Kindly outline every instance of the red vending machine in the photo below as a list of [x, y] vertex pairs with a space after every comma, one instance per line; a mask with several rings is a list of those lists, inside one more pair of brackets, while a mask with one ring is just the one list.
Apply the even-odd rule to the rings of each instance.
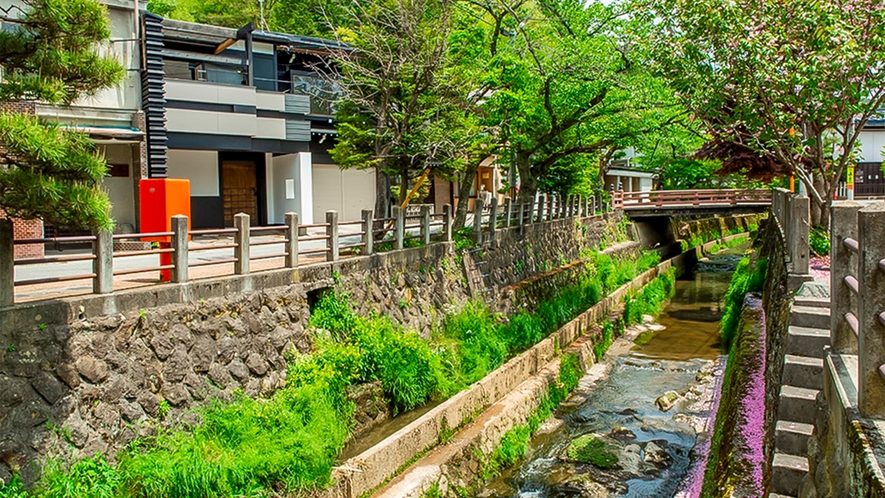
[[[167, 232], [171, 231], [171, 217], [177, 215], [184, 215], [188, 217], [188, 231], [191, 227], [190, 190], [189, 180], [182, 179], [155, 178], [140, 180], [139, 188], [140, 194], [140, 232], [147, 233]], [[160, 248], [171, 248], [171, 237], [165, 236], [142, 237], [142, 241], [159, 243]], [[160, 253], [160, 266], [167, 266], [172, 264], [172, 256], [170, 252]], [[160, 271], [161, 281], [171, 281], [171, 270], [167, 269]]]

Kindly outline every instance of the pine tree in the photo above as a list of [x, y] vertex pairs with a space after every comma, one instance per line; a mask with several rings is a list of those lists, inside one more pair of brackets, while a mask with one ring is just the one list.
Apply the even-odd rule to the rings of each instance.
[[[0, 86], [0, 103], [32, 101], [55, 105], [67, 105], [112, 86], [123, 77], [125, 70], [115, 58], [98, 53], [99, 45], [110, 37], [109, 20], [104, 6], [94, 0], [28, 0], [21, 12], [9, 11], [0, 19], [14, 27], [0, 31], [0, 66], [4, 74]], [[29, 219], [40, 218], [59, 225], [108, 230], [114, 225], [110, 215], [110, 202], [99, 186], [107, 171], [106, 162], [85, 134], [68, 130], [32, 115], [0, 110], [0, 207], [8, 216]]]

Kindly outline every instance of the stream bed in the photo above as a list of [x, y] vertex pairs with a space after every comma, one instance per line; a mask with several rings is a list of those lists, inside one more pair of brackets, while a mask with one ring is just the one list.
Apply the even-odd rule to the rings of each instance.
[[[683, 275], [676, 283], [675, 294], [656, 322], [632, 327], [612, 347], [602, 362], [592, 367], [574, 393], [533, 436], [526, 458], [489, 483], [480, 491], [479, 496], [549, 498], [572, 497], [694, 497], [699, 494], [708, 443], [718, 401], [719, 383], [726, 359], [719, 346], [718, 323], [721, 315], [720, 302], [729, 285], [731, 274], [744, 248], [739, 246], [701, 261], [693, 272]], [[576, 459], [568, 447], [580, 438], [593, 441], [604, 449], [601, 464], [581, 463], [586, 457]]]

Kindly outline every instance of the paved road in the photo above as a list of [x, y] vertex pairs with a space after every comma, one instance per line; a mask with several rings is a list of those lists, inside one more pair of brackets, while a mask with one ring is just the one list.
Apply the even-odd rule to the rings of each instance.
[[[52, 297], [90, 293], [92, 288], [92, 279], [85, 279], [53, 283], [16, 286], [16, 302], [28, 301]], [[92, 273], [92, 261], [76, 261], [28, 265], [15, 267], [15, 280], [19, 281], [86, 274]], [[142, 273], [115, 276], [114, 289], [121, 289], [154, 284], [159, 281], [158, 270], [153, 270]], [[159, 255], [128, 256], [114, 258], [114, 270], [123, 270], [159, 267]], [[234, 257], [234, 248], [189, 250], [188, 259], [190, 264], [224, 260]], [[252, 236], [251, 242], [281, 240], [278, 244], [257, 245], [250, 248], [251, 258], [285, 253], [282, 235]], [[194, 279], [233, 274], [233, 263], [227, 263], [189, 268], [189, 278]], [[359, 226], [342, 226], [339, 230], [339, 244], [344, 245], [360, 243]], [[190, 247], [203, 247], [233, 243], [230, 236], [204, 237], [191, 241]], [[250, 266], [253, 271], [257, 271], [283, 267], [283, 257], [251, 261]], [[299, 252], [323, 248], [327, 245], [324, 239], [299, 242]], [[299, 256], [303, 263], [324, 261], [325, 256], [322, 252]], [[66, 250], [62, 252], [47, 252], [47, 257], [59, 254], [69, 255], [81, 253], [88, 254], [89, 250]], [[321, 235], [325, 233], [321, 227], [307, 231], [309, 236]], [[431, 232], [438, 232], [441, 227], [433, 227]], [[406, 230], [411, 234], [418, 234], [416, 230]]]

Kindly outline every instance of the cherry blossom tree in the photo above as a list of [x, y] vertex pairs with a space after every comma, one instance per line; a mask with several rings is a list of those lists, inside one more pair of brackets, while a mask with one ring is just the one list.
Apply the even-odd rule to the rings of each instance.
[[641, 7], [653, 27], [653, 45], [657, 64], [696, 119], [701, 120], [716, 142], [731, 144], [721, 150], [752, 150], [771, 160], [771, 165], [786, 167], [806, 186], [820, 222], [826, 223], [829, 205], [847, 166], [854, 161], [860, 130], [869, 119], [881, 115], [885, 92], [885, 13], [881, 0], [650, 0]]

